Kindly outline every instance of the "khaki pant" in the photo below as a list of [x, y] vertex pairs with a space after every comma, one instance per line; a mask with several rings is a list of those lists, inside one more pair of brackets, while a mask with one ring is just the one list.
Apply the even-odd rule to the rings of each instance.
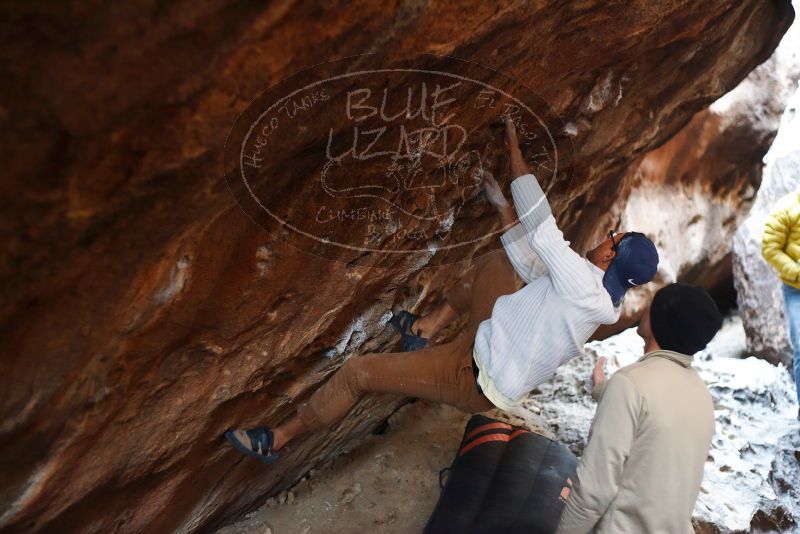
[[328, 427], [344, 417], [365, 393], [383, 393], [417, 397], [446, 403], [468, 413], [480, 412], [493, 408], [492, 404], [478, 389], [472, 367], [472, 351], [476, 332], [480, 323], [490, 317], [495, 302], [498, 297], [515, 292], [522, 285], [506, 256], [504, 250], [500, 249], [480, 257], [475, 264], [447, 295], [447, 302], [460, 315], [469, 312], [469, 319], [464, 329], [454, 341], [414, 352], [368, 354], [348, 359], [327, 383], [314, 393], [307, 404], [299, 409], [298, 414], [308, 432]]

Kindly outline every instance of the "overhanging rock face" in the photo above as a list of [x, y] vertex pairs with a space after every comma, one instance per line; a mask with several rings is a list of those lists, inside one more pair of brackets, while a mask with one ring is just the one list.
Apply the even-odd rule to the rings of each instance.
[[[324, 241], [304, 243], [265, 218], [266, 232], [235, 201], [226, 183], [225, 139], [237, 117], [263, 91], [305, 68], [337, 58], [371, 53], [348, 68], [368, 70], [400, 68], [452, 73], [474, 81], [493, 68], [497, 78], [478, 80], [546, 104], [551, 149], [564, 156], [552, 177], [545, 180], [555, 215], [580, 251], [589, 246], [603, 213], [613, 205], [629, 165], [673, 136], [695, 113], [732, 88], [771, 53], [794, 16], [788, 1], [662, 2], [656, 7], [609, 6], [602, 2], [517, 4], [512, 2], [402, 3], [395, 11], [378, 4], [261, 4], [232, 2], [158, 4], [146, 9], [118, 2], [104, 7], [4, 5], [0, 68], [4, 78], [0, 141], [5, 166], [0, 230], [5, 246], [0, 264], [2, 371], [0, 395], [0, 528], [9, 531], [198, 531], [233, 517], [294, 480], [324, 456], [352, 446], [401, 402], [393, 398], [371, 398], [330, 433], [308, 437], [268, 470], [230, 451], [219, 438], [228, 426], [280, 421], [349, 355], [393, 349], [395, 341], [384, 329], [386, 312], [394, 303], [425, 310], [466, 266], [454, 261], [478, 253], [495, 240], [471, 241], [465, 237], [492, 234], [498, 223], [478, 194], [445, 188], [436, 208], [446, 215], [455, 203], [465, 206], [448, 222], [451, 234], [436, 236], [438, 246], [455, 237], [471, 243], [455, 252], [383, 255], [330, 250]], [[309, 193], [322, 174], [318, 157], [330, 131], [350, 136], [352, 121], [340, 107], [318, 106], [313, 113], [326, 134], [318, 139], [299, 127], [269, 157], [280, 181], [267, 191], [285, 220], [301, 221], [319, 216], [319, 205]], [[469, 138], [464, 151], [482, 150], [479, 157], [507, 185], [498, 115], [473, 105], [455, 110]], [[442, 224], [408, 223], [431, 206], [430, 194], [402, 189], [407, 241]], [[373, 171], [355, 164], [336, 176], [334, 192], [370, 185]], [[386, 80], [388, 90], [420, 85], [427, 73]], [[365, 228], [349, 231], [343, 222], [330, 235], [369, 239]], [[475, 158], [450, 170], [474, 177]], [[526, 157], [537, 162], [537, 140], [525, 141]], [[423, 178], [433, 177], [434, 169], [423, 166]], [[739, 191], [742, 184], [730, 183], [725, 191]]]

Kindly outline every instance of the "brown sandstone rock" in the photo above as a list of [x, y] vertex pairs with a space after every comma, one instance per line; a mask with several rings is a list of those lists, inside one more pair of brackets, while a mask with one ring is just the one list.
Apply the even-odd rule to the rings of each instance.
[[[404, 255], [351, 263], [331, 261], [286, 244], [289, 234], [264, 231], [242, 212], [226, 187], [222, 145], [234, 120], [261, 91], [303, 68], [336, 58], [369, 52], [362, 69], [401, 65], [459, 71], [470, 68], [447, 56], [472, 61], [503, 73], [549, 104], [564, 129], [554, 129], [554, 144], [567, 158], [547, 186], [557, 219], [582, 251], [595, 238], [597, 222], [614, 203], [630, 164], [674, 135], [695, 113], [733, 87], [770, 54], [793, 17], [789, 1], [629, 4], [536, 2], [402, 3], [395, 9], [367, 2], [258, 4], [221, 0], [205, 3], [97, 4], [9, 3], [2, 6], [0, 149], [5, 166], [0, 217], [4, 250], [0, 260], [0, 343], [3, 361], [0, 396], [0, 527], [5, 531], [198, 531], [236, 516], [284, 488], [326, 457], [351, 447], [402, 401], [394, 398], [369, 398], [335, 430], [303, 440], [270, 469], [235, 453], [219, 439], [226, 427], [281, 421], [349, 355], [397, 347], [385, 328], [385, 312], [394, 304], [423, 308], [438, 300], [464, 264], [423, 270], [426, 257]], [[301, 148], [286, 141], [291, 150], [277, 156], [301, 192], [309, 188], [319, 169]], [[475, 146], [492, 139], [494, 170], [503, 183], [502, 140], [490, 114], [463, 112], [476, 133]], [[453, 222], [454, 236], [491, 231], [498, 224], [485, 205], [476, 201]], [[734, 173], [704, 187], [737, 203], [749, 177]], [[298, 217], [314, 215], [314, 204], [288, 190], [275, 190], [283, 206]], [[483, 241], [454, 255], [435, 255], [442, 265], [475, 253]], [[336, 124], [336, 117], [319, 111], [320, 124]], [[535, 159], [534, 144], [528, 143], [525, 155]]]

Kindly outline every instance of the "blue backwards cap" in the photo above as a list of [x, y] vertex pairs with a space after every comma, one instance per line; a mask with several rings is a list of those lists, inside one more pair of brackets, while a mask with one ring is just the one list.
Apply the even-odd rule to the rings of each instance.
[[616, 248], [616, 253], [603, 278], [603, 284], [610, 295], [615, 306], [619, 305], [628, 288], [647, 283], [652, 280], [657, 270], [659, 258], [657, 250], [653, 242], [642, 233], [634, 232], [628, 232], [619, 242]]

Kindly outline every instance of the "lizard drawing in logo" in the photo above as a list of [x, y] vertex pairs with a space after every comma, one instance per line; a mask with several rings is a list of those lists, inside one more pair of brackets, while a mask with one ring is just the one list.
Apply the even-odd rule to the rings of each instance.
[[404, 123], [395, 128], [382, 125], [375, 127], [355, 126], [352, 132], [330, 132], [326, 149], [326, 162], [320, 173], [320, 185], [327, 195], [337, 198], [358, 199], [371, 199], [396, 211], [400, 216], [430, 223], [440, 223], [454, 220], [464, 203], [479, 193], [485, 164], [479, 150], [467, 150], [468, 132], [462, 125], [448, 124], [439, 127], [428, 125], [410, 131]]

